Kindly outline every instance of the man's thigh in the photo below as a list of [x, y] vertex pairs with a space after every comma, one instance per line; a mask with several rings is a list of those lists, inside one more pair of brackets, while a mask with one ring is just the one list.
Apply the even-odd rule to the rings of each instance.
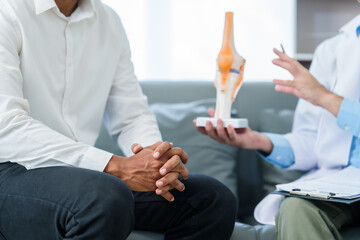
[[92, 218], [97, 218], [96, 214], [101, 214], [102, 208], [99, 203], [104, 202], [101, 205], [111, 205], [110, 194], [124, 195], [124, 201], [129, 203], [127, 206], [129, 213], [133, 214], [133, 198], [130, 191], [124, 183], [111, 175], [90, 170], [72, 167], [54, 167], [26, 170], [23, 166], [12, 163], [4, 163], [0, 165], [0, 232], [7, 239], [61, 239], [69, 237], [77, 231], [86, 230], [86, 226], [80, 224], [87, 224], [86, 218], [90, 223]]

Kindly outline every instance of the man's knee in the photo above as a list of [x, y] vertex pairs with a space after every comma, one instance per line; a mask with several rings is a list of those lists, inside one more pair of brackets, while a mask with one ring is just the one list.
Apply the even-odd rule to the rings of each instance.
[[202, 208], [212, 207], [212, 211], [217, 212], [213, 215], [214, 214], [210, 214], [219, 218], [229, 219], [229, 221], [234, 221], [236, 215], [237, 209], [237, 201], [235, 196], [230, 189], [216, 179], [207, 176], [201, 175], [192, 175], [190, 179], [191, 183], [192, 192], [195, 193], [200, 200], [198, 203]]
[[122, 213], [118, 215], [128, 215], [129, 219], [131, 219], [133, 214], [134, 204], [133, 196], [131, 191], [123, 181], [107, 174], [101, 174], [104, 175], [99, 177], [94, 185], [86, 185], [80, 192], [81, 197], [86, 197], [85, 203], [86, 209], [96, 209], [102, 211], [108, 215]]
[[100, 229], [105, 232], [112, 233], [113, 236], [117, 236], [121, 239], [124, 239], [132, 231], [134, 224], [134, 202], [132, 193], [125, 183], [118, 179], [110, 175], [101, 173], [101, 175], [97, 177], [96, 181], [92, 181], [92, 184], [86, 184], [79, 190], [78, 197], [79, 200], [75, 217], [79, 222], [81, 221], [85, 224], [79, 223], [82, 227], [87, 227], [86, 225], [94, 223]]

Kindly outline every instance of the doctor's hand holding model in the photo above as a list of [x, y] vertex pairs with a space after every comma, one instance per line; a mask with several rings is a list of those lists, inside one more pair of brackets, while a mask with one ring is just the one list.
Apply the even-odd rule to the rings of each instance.
[[[198, 130], [221, 143], [236, 146], [241, 148], [258, 150], [264, 159], [284, 169], [314, 170], [336, 168], [343, 168], [350, 165], [360, 168], [360, 35], [360, 14], [340, 29], [340, 33], [336, 36], [323, 42], [316, 50], [310, 71], [304, 68], [300, 63], [275, 49], [274, 53], [279, 57], [273, 61], [274, 64], [287, 70], [293, 75], [293, 80], [274, 80], [276, 91], [292, 94], [300, 98], [295, 114], [292, 132], [284, 135], [254, 132], [249, 128], [235, 130], [231, 125], [226, 130], [219, 119], [215, 130], [209, 121], [206, 126]], [[258, 214], [258, 221], [262, 222], [261, 215], [269, 216], [269, 212], [273, 212], [273, 218], [276, 222], [279, 239], [341, 239], [338, 229], [346, 225], [354, 224], [359, 220], [360, 210], [360, 204], [349, 205], [319, 201], [313, 201], [290, 197], [278, 203], [279, 208], [268, 201], [269, 196], [263, 200], [263, 206]], [[215, 110], [209, 109], [209, 115], [213, 115]]]

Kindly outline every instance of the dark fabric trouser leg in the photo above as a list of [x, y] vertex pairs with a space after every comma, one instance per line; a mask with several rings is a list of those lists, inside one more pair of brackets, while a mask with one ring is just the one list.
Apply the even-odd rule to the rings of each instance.
[[126, 238], [134, 226], [134, 214], [135, 216], [135, 229], [164, 232], [166, 239], [229, 239], [234, 226], [236, 210], [236, 200], [231, 191], [214, 179], [199, 175], [193, 175], [185, 182], [186, 190], [182, 193], [173, 191], [176, 200], [172, 204], [152, 192], [133, 192], [120, 180], [108, 174], [84, 169], [69, 167], [56, 167], [28, 170], [17, 164], [5, 163], [0, 165], [0, 238], [8, 240], [77, 239], [95, 240], [100, 239], [122, 240]]
[[237, 209], [237, 205], [235, 197], [229, 189], [215, 179], [206, 176], [191, 174], [188, 180], [183, 181], [186, 189], [184, 192], [172, 191], [176, 201], [171, 203], [156, 195], [151, 192], [142, 193], [134, 192], [135, 202], [135, 230], [141, 230], [156, 231], [165, 233], [165, 239], [179, 239], [216, 240], [229, 239], [232, 233], [236, 216]]
[[17, 164], [3, 162], [0, 166], [0, 232], [4, 239], [9, 240], [54, 240], [58, 239], [115, 240], [126, 239], [134, 225], [133, 206], [133, 197], [131, 191], [123, 182], [108, 174], [84, 169], [69, 167], [53, 167], [28, 170]]

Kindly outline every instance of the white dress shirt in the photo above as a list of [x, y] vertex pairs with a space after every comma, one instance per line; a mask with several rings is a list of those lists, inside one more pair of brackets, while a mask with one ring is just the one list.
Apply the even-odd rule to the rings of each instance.
[[53, 0], [0, 0], [1, 5], [0, 10], [0, 162], [17, 162], [28, 169], [52, 166], [74, 166], [102, 171], [113, 154], [94, 147], [103, 118], [110, 133], [127, 155], [131, 155], [130, 145], [136, 142], [146, 146], [162, 140], [155, 119], [148, 108], [147, 100], [139, 87], [130, 58], [129, 44], [123, 27], [117, 14], [99, 0], [80, 0], [76, 11], [68, 18], [61, 13]]

